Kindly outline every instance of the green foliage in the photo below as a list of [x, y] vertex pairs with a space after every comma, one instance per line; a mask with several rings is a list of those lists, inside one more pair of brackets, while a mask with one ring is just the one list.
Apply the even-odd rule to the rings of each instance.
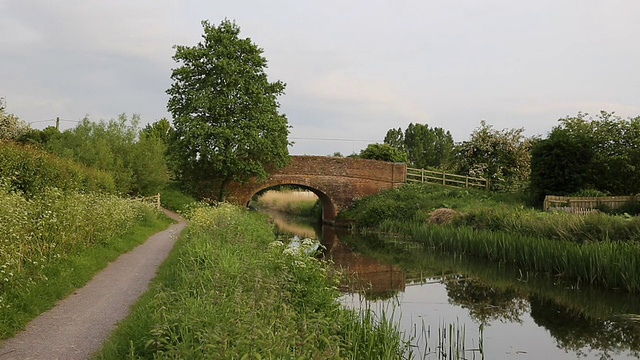
[[492, 190], [508, 190], [521, 188], [529, 180], [531, 159], [530, 150], [535, 140], [525, 138], [522, 134], [525, 129], [505, 129], [501, 131], [495, 130], [483, 120], [480, 127], [474, 130], [469, 141], [463, 142], [457, 146], [455, 163], [456, 171], [461, 174], [489, 179]]
[[185, 192], [181, 187], [179, 183], [175, 182], [169, 182], [165, 187], [160, 190], [161, 198], [161, 202], [163, 207], [176, 212], [182, 213], [187, 210], [189, 206], [197, 202], [197, 199], [196, 199]]
[[147, 205], [104, 194], [68, 192], [64, 193], [57, 189], [48, 189], [28, 198], [21, 193], [11, 190], [7, 182], [0, 178], [0, 315], [0, 338], [5, 338], [24, 326], [27, 322], [73, 291], [75, 287], [89, 280], [95, 272], [104, 267], [121, 253], [129, 250], [148, 236], [150, 231], [143, 232], [142, 236], [130, 237], [132, 229], [149, 226], [152, 232], [168, 223], [157, 219], [166, 217]]
[[168, 110], [172, 114], [175, 131], [175, 139], [170, 149], [177, 165], [179, 179], [201, 193], [216, 193], [215, 197], [222, 199], [227, 185], [232, 181], [246, 182], [253, 176], [264, 180], [270, 170], [284, 166], [288, 163], [288, 124], [285, 115], [279, 113], [278, 96], [284, 93], [285, 84], [279, 81], [269, 83], [265, 70], [268, 61], [262, 56], [263, 51], [248, 38], [239, 38], [240, 27], [225, 19], [219, 26], [212, 26], [206, 21], [202, 22], [204, 30], [203, 41], [194, 46], [175, 46], [176, 51], [173, 59], [181, 65], [172, 72], [173, 85], [166, 91], [169, 95]]
[[67, 157], [91, 167], [106, 171], [113, 175], [118, 192], [126, 194], [149, 195], [155, 194], [169, 181], [169, 173], [165, 159], [166, 145], [161, 138], [150, 136], [142, 136], [138, 138], [140, 131], [138, 127], [140, 117], [134, 114], [130, 121], [125, 114], [120, 114], [117, 119], [95, 123], [86, 118], [73, 129], [69, 130], [52, 137], [46, 144], [46, 149], [63, 157]]
[[191, 213], [189, 225], [180, 238], [169, 258], [161, 267], [150, 289], [134, 307], [132, 314], [123, 322], [96, 358], [103, 359], [140, 358], [229, 359], [251, 358], [256, 359], [361, 359], [388, 354], [385, 358], [401, 358], [407, 349], [394, 326], [372, 320], [364, 321], [356, 313], [343, 309], [336, 300], [338, 293], [335, 280], [329, 275], [328, 265], [301, 251], [286, 247], [282, 241], [275, 241], [273, 228], [262, 214], [247, 211], [225, 204], [216, 207], [200, 208]]
[[424, 224], [432, 211], [439, 208], [447, 208], [454, 209], [461, 213], [454, 221], [455, 225], [479, 230], [500, 231], [529, 236], [538, 236], [551, 239], [578, 243], [591, 242], [614, 241], [623, 242], [640, 241], [640, 218], [634, 217], [612, 216], [600, 213], [581, 215], [565, 213], [546, 213], [523, 207], [521, 199], [514, 195], [500, 194], [492, 194], [481, 191], [449, 188], [436, 185], [420, 184], [422, 185], [407, 185], [358, 200], [354, 203], [353, 207], [340, 213], [341, 217], [352, 221], [356, 227], [395, 232], [401, 232], [406, 223]]
[[63, 191], [75, 191], [96, 192], [115, 193], [116, 189], [114, 180], [110, 173], [87, 167], [68, 159], [64, 159], [35, 148], [11, 143], [5, 142], [0, 144], [0, 172], [7, 182], [10, 189], [21, 192], [29, 196], [34, 196], [44, 191], [48, 188], [57, 188]]
[[383, 142], [403, 152], [407, 153], [409, 163], [414, 167], [423, 168], [437, 167], [438, 168], [446, 167], [450, 160], [454, 149], [454, 141], [449, 131], [445, 131], [440, 127], [431, 128], [426, 124], [410, 123], [403, 134], [401, 128], [388, 130]]
[[534, 147], [532, 154], [532, 170], [531, 187], [538, 200], [547, 194], [560, 195], [585, 189], [594, 189], [614, 195], [628, 195], [640, 193], [640, 117], [624, 119], [603, 111], [593, 119], [585, 113], [580, 113], [576, 116], [560, 119], [560, 125], [554, 128], [549, 137]]
[[588, 172], [594, 155], [589, 139], [570, 136], [566, 131], [554, 130], [547, 139], [540, 141], [533, 146], [531, 153], [531, 167], [530, 188], [537, 203], [541, 204], [544, 199], [545, 195], [565, 195], [577, 192], [589, 186]]
[[366, 149], [362, 150], [359, 155], [360, 158], [392, 162], [407, 162], [407, 153], [392, 146], [388, 144], [379, 144], [369, 144]]
[[29, 131], [29, 126], [18, 118], [16, 115], [6, 112], [6, 108], [4, 98], [0, 98], [0, 142], [8, 141], [17, 139], [24, 134]]

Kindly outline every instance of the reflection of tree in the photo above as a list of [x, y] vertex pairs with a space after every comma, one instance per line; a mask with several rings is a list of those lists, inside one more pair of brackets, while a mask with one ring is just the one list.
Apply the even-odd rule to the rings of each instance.
[[551, 300], [539, 298], [533, 295], [530, 299], [531, 309], [531, 315], [536, 324], [546, 328], [557, 341], [559, 347], [568, 350], [575, 351], [579, 353], [585, 348], [602, 351], [601, 359], [611, 359], [623, 351], [632, 351], [635, 357], [640, 357], [640, 323], [619, 317], [611, 319], [593, 319], [567, 309]]
[[469, 313], [472, 318], [482, 324], [486, 325], [493, 321], [498, 320], [504, 322], [523, 322], [520, 318], [523, 313], [527, 311], [527, 301], [521, 298], [516, 291], [510, 288], [504, 289], [493, 287], [477, 279], [471, 278], [457, 277], [447, 280], [445, 284], [448, 294], [450, 303], [458, 305], [469, 310]]

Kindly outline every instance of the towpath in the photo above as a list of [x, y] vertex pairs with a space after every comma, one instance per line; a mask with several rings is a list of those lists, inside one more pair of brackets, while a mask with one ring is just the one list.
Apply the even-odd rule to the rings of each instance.
[[170, 252], [179, 234], [187, 224], [177, 214], [166, 211], [167, 215], [178, 221], [167, 229], [152, 236], [144, 243], [111, 263], [83, 287], [77, 290], [50, 310], [42, 314], [28, 324], [25, 330], [0, 344], [0, 360], [17, 359], [63, 359], [67, 360], [88, 358], [97, 351], [119, 322], [127, 316], [131, 306], [147, 288], [157, 269]]

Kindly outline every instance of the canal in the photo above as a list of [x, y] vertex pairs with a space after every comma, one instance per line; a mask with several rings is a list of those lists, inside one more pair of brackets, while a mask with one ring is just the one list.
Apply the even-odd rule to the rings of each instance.
[[627, 293], [586, 287], [576, 284], [562, 282], [559, 278], [527, 273], [507, 266], [435, 252], [410, 242], [352, 235], [341, 229], [318, 225], [275, 212], [270, 212], [270, 216], [281, 231], [286, 234], [319, 239], [325, 249], [323, 257], [345, 273], [342, 289], [344, 293], [340, 300], [346, 306], [352, 308], [368, 307], [379, 316], [393, 317], [397, 320], [406, 339], [411, 341], [414, 359], [640, 359], [640, 299]]

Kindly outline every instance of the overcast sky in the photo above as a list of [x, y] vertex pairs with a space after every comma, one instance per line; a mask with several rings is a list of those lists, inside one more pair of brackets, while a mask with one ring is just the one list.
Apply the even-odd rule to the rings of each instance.
[[144, 124], [168, 116], [166, 91], [171, 84], [173, 45], [195, 45], [202, 37], [202, 19], [216, 25], [226, 18], [237, 21], [242, 37], [249, 37], [262, 49], [270, 64], [267, 72], [271, 81], [280, 80], [287, 84], [286, 94], [278, 100], [292, 127], [289, 139], [295, 142], [290, 153], [324, 155], [340, 152], [346, 155], [359, 151], [371, 142], [381, 142], [389, 128], [405, 128], [411, 121], [451, 131], [455, 141], [464, 141], [483, 119], [497, 129], [525, 127], [527, 136], [547, 134], [560, 118], [582, 112], [596, 114], [602, 109], [626, 117], [640, 114], [640, 0], [454, 0], [377, 0], [357, 1], [341, 0], [203, 1], [157, 0], [62, 1], [50, 0], [0, 0], [0, 97], [6, 98], [7, 110], [38, 129], [55, 123], [45, 121], [60, 116], [64, 130], [88, 114], [91, 120], [115, 118], [119, 113], [139, 113]]

